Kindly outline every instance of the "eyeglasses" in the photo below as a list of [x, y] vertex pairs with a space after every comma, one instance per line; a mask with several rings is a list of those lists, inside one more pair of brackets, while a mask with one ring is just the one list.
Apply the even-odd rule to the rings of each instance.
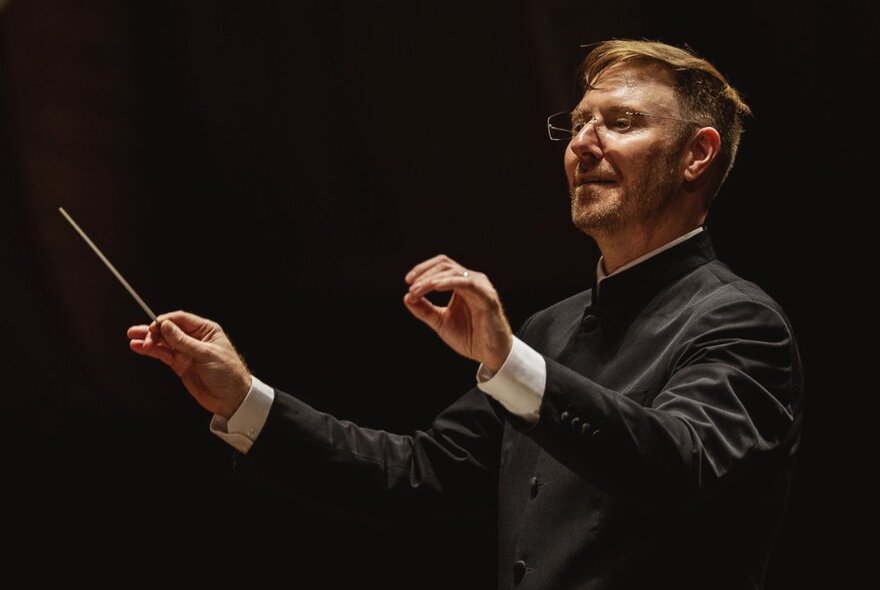
[[[607, 120], [601, 120], [594, 115], [588, 117], [583, 114], [562, 111], [551, 115], [547, 119], [547, 127], [549, 138], [554, 141], [569, 141], [575, 136], [580, 134], [586, 126], [592, 123], [597, 134], [600, 134], [600, 128], [608, 132], [619, 133], [624, 133], [636, 127], [636, 117], [649, 117], [667, 119], [702, 126], [698, 121], [662, 115], [651, 114], [638, 111], [624, 111], [618, 115]], [[605, 135], [604, 131], [601, 135]]]

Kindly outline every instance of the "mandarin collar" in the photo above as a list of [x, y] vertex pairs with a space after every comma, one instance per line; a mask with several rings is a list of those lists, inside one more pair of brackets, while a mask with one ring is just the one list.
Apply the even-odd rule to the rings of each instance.
[[645, 260], [636, 265], [621, 272], [608, 276], [601, 281], [601, 289], [598, 289], [594, 278], [591, 307], [593, 312], [601, 316], [608, 312], [640, 309], [662, 289], [676, 279], [694, 269], [715, 259], [716, 255], [708, 229], [704, 227], [702, 231], [692, 237]]

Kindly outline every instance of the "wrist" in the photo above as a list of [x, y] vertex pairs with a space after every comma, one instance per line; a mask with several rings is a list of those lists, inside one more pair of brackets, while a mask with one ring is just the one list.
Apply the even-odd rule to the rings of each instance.
[[224, 400], [223, 407], [219, 409], [216, 413], [222, 416], [228, 420], [236, 413], [252, 390], [253, 386], [253, 380], [251, 374], [247, 373], [240, 377], [238, 386], [234, 388], [234, 393], [229, 396]]

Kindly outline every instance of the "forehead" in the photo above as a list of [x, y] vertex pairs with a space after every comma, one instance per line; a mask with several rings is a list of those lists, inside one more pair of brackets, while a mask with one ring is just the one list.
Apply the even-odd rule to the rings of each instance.
[[625, 62], [612, 65], [604, 70], [594, 79], [589, 81], [589, 87], [583, 96], [578, 106], [578, 110], [587, 110], [598, 107], [617, 106], [626, 106], [658, 114], [676, 112], [678, 103], [674, 90], [674, 80], [671, 73], [655, 65]]

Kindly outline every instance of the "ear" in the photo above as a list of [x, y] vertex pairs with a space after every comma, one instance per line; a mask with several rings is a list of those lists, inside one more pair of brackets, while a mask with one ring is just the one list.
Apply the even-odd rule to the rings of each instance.
[[704, 176], [720, 150], [720, 136], [716, 129], [712, 127], [702, 127], [692, 140], [687, 151], [685, 164], [684, 175], [685, 180], [692, 181], [696, 180]]

